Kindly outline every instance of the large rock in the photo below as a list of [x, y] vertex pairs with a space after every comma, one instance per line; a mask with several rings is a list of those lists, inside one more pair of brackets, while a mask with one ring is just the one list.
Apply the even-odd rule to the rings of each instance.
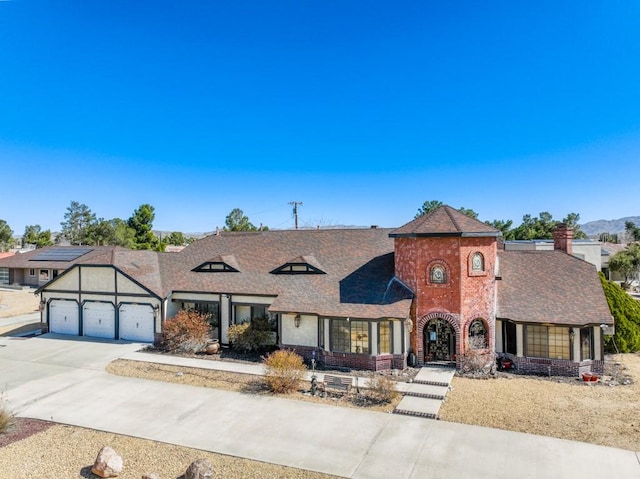
[[191, 463], [185, 473], [184, 479], [213, 479], [213, 466], [207, 459], [201, 458]]
[[159, 475], [155, 473], [150, 473], [152, 474], [144, 474], [141, 479], [161, 479]]
[[100, 477], [105, 478], [117, 477], [122, 472], [123, 466], [123, 459], [114, 449], [108, 446], [104, 446], [99, 452], [91, 470], [92, 473]]

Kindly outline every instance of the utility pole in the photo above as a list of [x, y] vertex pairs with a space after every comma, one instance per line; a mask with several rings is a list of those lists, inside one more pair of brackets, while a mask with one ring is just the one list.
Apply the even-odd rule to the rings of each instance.
[[303, 204], [302, 202], [296, 201], [292, 201], [287, 204], [289, 204], [293, 206], [293, 212], [295, 223], [295, 228], [297, 231], [298, 227], [298, 206]]

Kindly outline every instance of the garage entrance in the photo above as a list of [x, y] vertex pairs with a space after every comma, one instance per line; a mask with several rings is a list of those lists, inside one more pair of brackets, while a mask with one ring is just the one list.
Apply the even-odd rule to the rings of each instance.
[[49, 302], [49, 331], [53, 333], [75, 335], [80, 335], [79, 322], [79, 306], [77, 302], [72, 300], [66, 300], [56, 299]]
[[100, 338], [111, 339], [115, 339], [115, 309], [113, 303], [90, 301], [86, 301], [83, 307], [83, 332], [85, 336]]
[[125, 340], [154, 343], [155, 324], [153, 310], [151, 305], [127, 304], [120, 305], [119, 320], [119, 338]]

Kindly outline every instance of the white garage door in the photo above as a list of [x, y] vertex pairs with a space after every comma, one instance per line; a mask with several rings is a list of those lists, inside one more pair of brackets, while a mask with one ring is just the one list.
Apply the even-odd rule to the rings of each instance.
[[79, 307], [76, 301], [62, 300], [51, 300], [49, 307], [49, 331], [53, 333], [77, 335], [79, 334]]
[[115, 312], [114, 307], [111, 303], [90, 301], [85, 303], [83, 307], [83, 334], [86, 336], [111, 339], [115, 339]]
[[120, 307], [119, 320], [119, 335], [120, 339], [133, 341], [150, 342], [154, 342], [154, 320], [152, 307], [149, 305], [141, 305], [125, 304]]

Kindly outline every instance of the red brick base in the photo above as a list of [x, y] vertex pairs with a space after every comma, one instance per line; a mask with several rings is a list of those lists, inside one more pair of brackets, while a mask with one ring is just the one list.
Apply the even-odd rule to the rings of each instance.
[[576, 362], [569, 360], [563, 360], [539, 358], [516, 357], [512, 355], [506, 354], [503, 356], [511, 358], [514, 363], [516, 369], [511, 371], [522, 374], [530, 374], [556, 376], [578, 377], [584, 372], [591, 372], [599, 374], [603, 374], [604, 365], [604, 361], [600, 360], [588, 360], [580, 362]]
[[403, 354], [385, 354], [374, 356], [364, 354], [348, 353], [340, 353], [327, 351], [317, 348], [301, 346], [285, 345], [279, 345], [283, 349], [288, 349], [293, 350], [304, 358], [308, 363], [311, 359], [313, 350], [316, 350], [316, 360], [325, 367], [334, 368], [344, 368], [375, 371], [384, 370], [397, 369], [404, 370], [407, 366], [407, 357]]

